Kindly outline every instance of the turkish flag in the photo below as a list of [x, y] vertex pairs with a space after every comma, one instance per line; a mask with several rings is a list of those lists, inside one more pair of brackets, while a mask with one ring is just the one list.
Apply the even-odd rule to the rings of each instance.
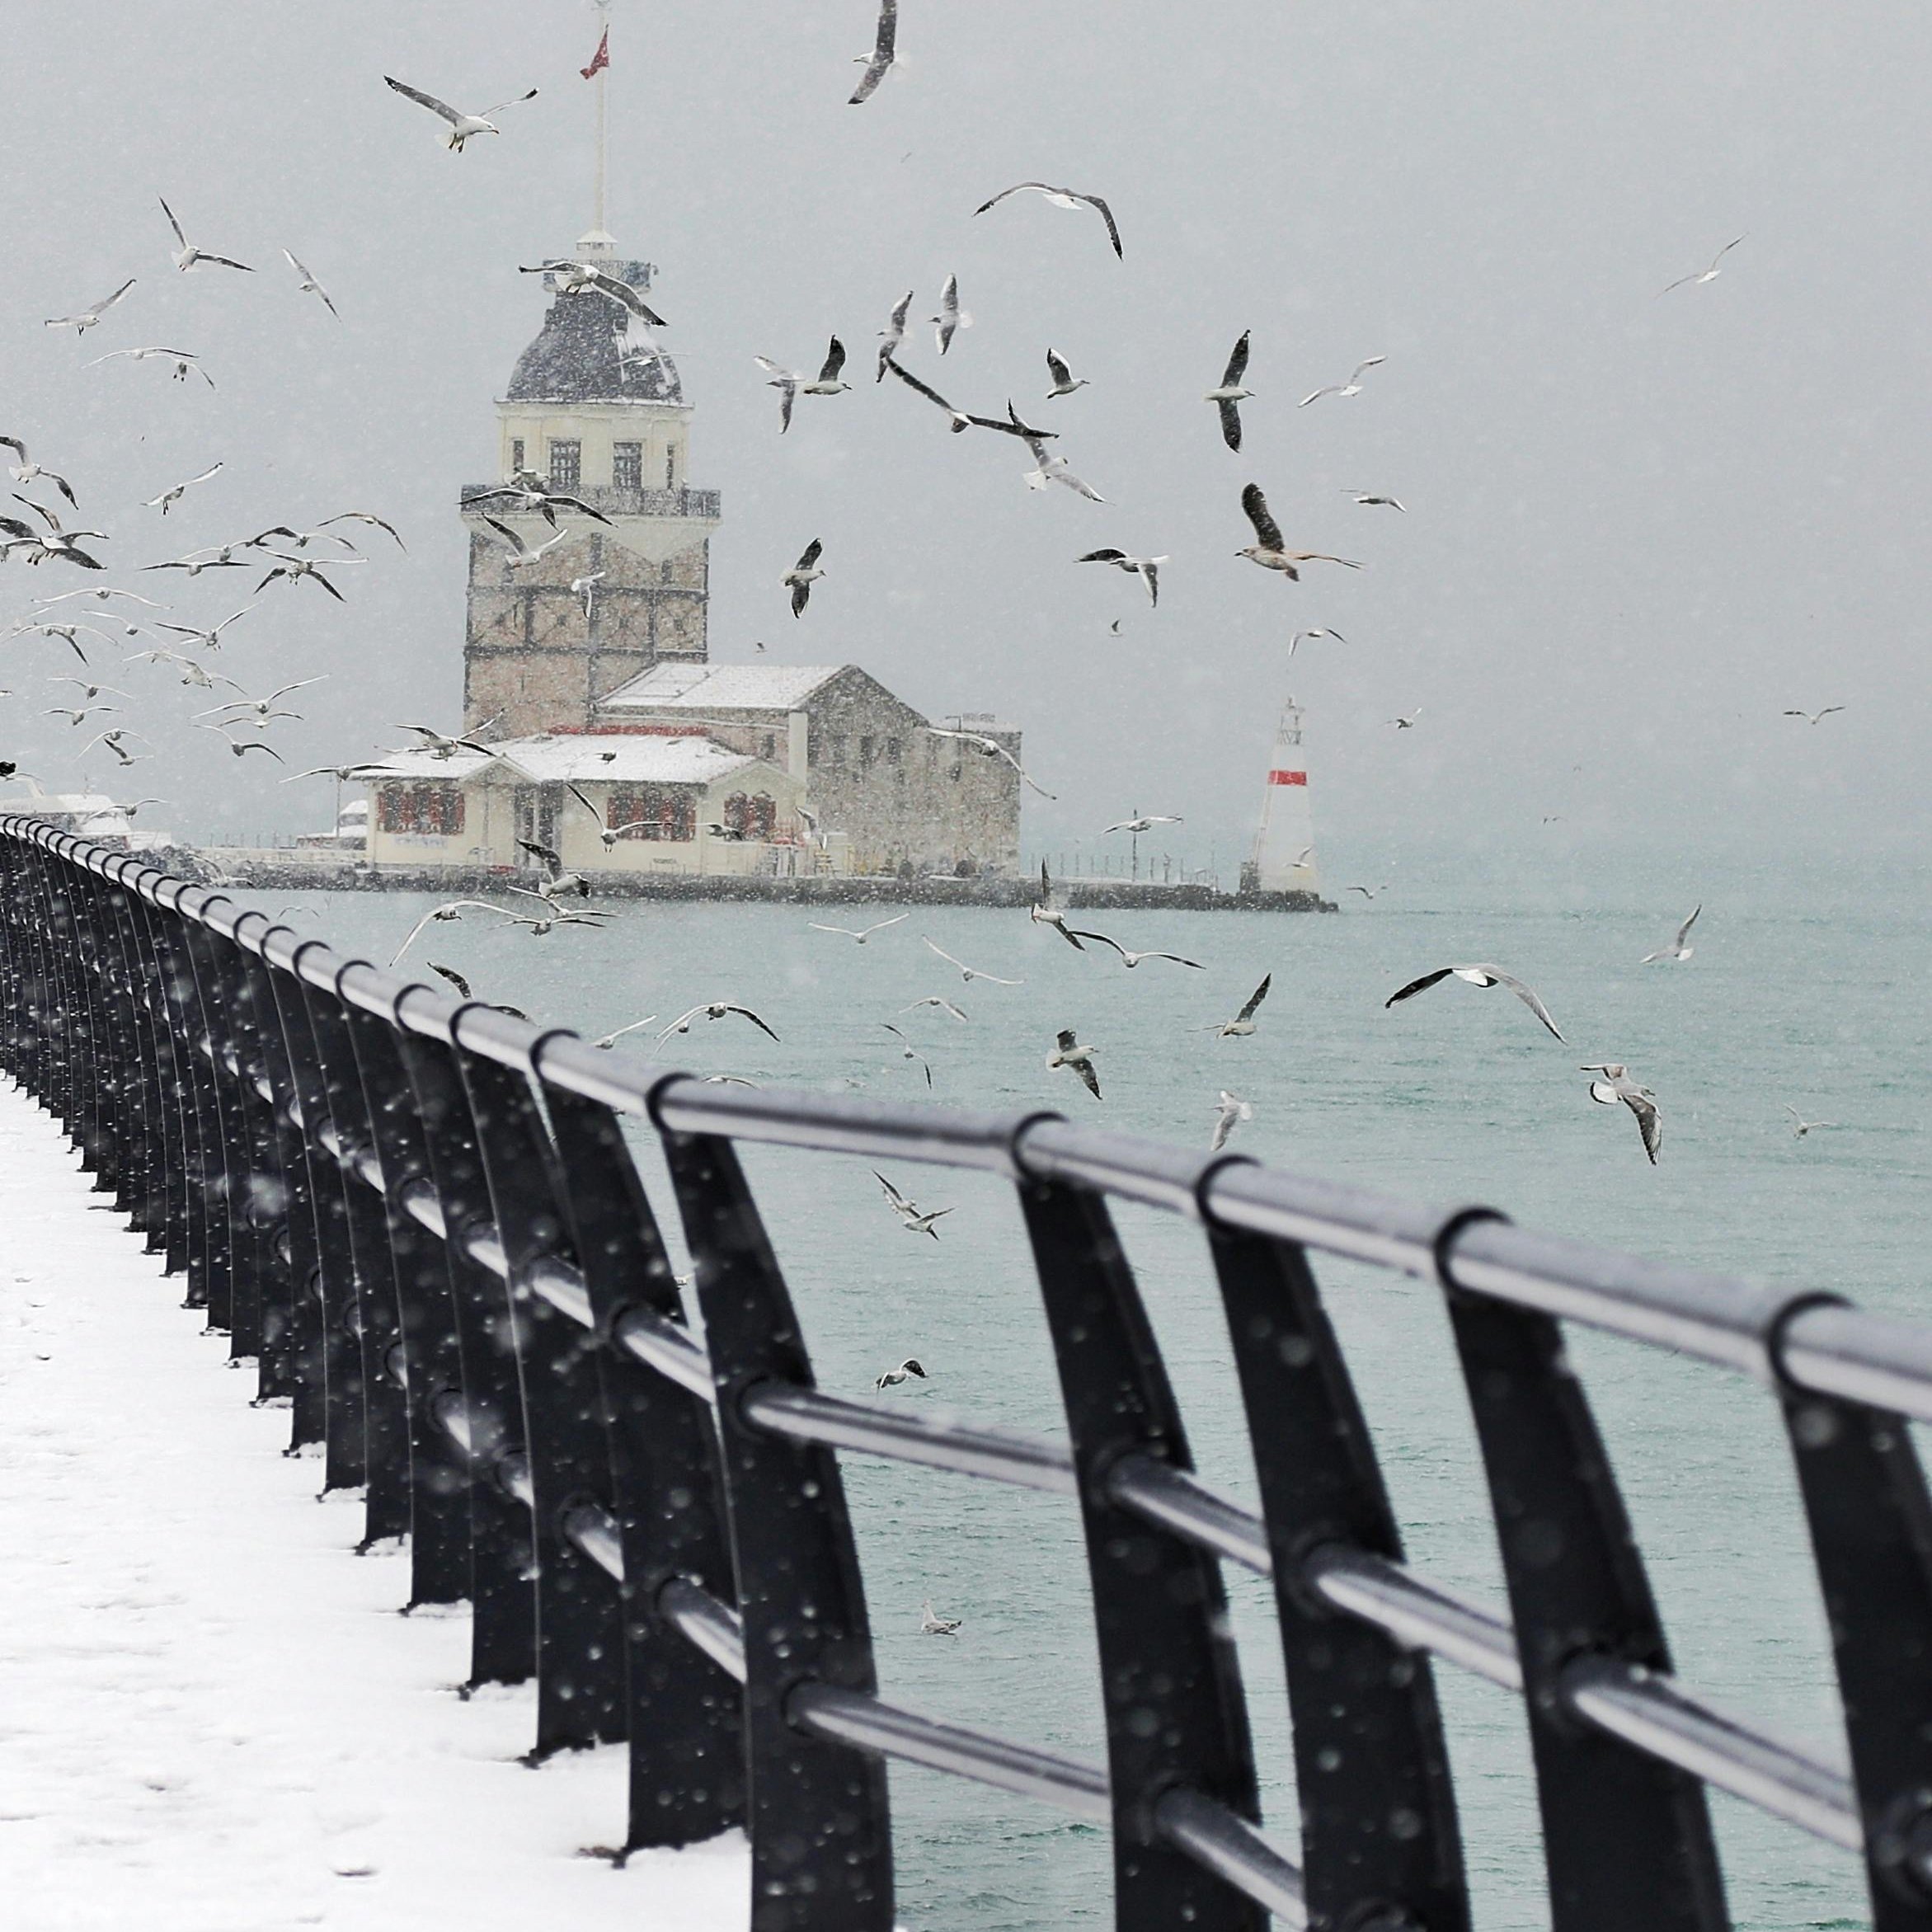
[[589, 80], [609, 66], [609, 31], [608, 26], [603, 33], [599, 46], [590, 65], [581, 70], [583, 78]]

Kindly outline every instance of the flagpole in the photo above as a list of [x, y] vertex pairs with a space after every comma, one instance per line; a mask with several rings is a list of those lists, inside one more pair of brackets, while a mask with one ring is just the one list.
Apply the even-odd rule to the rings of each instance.
[[[608, 233], [606, 213], [607, 155], [607, 92], [609, 65], [600, 68], [597, 75], [596, 155], [595, 184], [595, 230], [601, 234]], [[608, 35], [611, 0], [597, 0], [598, 12], [603, 32]]]

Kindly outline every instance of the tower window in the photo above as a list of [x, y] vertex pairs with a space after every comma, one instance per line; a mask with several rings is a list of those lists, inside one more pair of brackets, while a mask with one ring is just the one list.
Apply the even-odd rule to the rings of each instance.
[[613, 486], [619, 489], [635, 490], [642, 488], [642, 478], [643, 446], [641, 442], [617, 442], [613, 444]]
[[511, 440], [510, 449], [510, 468], [513, 473], [522, 470], [525, 464], [525, 443], [522, 438]]
[[552, 440], [548, 443], [549, 481], [552, 488], [576, 489], [581, 480], [581, 443], [576, 440]]
[[860, 737], [858, 751], [859, 763], [862, 769], [869, 769], [874, 762], [876, 746], [875, 738], [870, 735], [864, 735]]
[[665, 476], [665, 486], [667, 490], [675, 489], [677, 486], [677, 456], [675, 449], [672, 449], [666, 451]]

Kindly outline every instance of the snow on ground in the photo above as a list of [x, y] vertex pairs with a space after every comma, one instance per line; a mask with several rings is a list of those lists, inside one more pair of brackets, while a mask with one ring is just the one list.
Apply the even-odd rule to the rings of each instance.
[[252, 1370], [228, 1366], [225, 1342], [180, 1307], [181, 1287], [102, 1206], [54, 1123], [0, 1079], [0, 1900], [9, 1932], [280, 1932], [280, 1928], [571, 1927], [729, 1932], [748, 1920], [746, 1852], [737, 1834], [684, 1852], [640, 1854], [622, 1872], [583, 1851], [622, 1836], [625, 1768], [618, 1749], [571, 1755], [532, 1770], [516, 1762], [533, 1737], [533, 1695], [527, 1687], [457, 1697], [467, 1663], [468, 1619], [400, 1617], [407, 1576], [398, 1555], [355, 1556], [361, 1509], [348, 1497], [316, 1500], [317, 1461], [284, 1457], [288, 1413], [250, 1408]]

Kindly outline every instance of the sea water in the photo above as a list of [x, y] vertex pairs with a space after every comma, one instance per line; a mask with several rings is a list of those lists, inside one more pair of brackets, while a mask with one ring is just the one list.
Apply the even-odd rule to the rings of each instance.
[[[862, 927], [894, 909], [621, 903], [607, 933], [562, 928], [540, 940], [477, 914], [429, 928], [410, 956], [463, 971], [478, 993], [590, 1034], [720, 997], [754, 1006], [780, 1040], [731, 1018], [655, 1046], [652, 1027], [617, 1050], [637, 1062], [901, 1101], [1061, 1111], [1075, 1121], [1205, 1148], [1220, 1088], [1254, 1105], [1232, 1147], [1286, 1168], [1428, 1201], [1492, 1204], [1524, 1224], [1684, 1264], [1834, 1290], [1887, 1311], [1922, 1315], [1932, 1095], [1932, 914], [1916, 872], [1883, 890], [1826, 868], [1707, 867], [1691, 961], [1640, 966], [1689, 910], [1648, 878], [1593, 871], [1587, 892], [1554, 862], [1541, 868], [1441, 865], [1337, 916], [1098, 912], [1074, 920], [1203, 961], [1204, 971], [1076, 951], [1019, 912], [920, 907], [862, 947], [808, 923]], [[1840, 1759], [1828, 1646], [1778, 1413], [1760, 1388], [1681, 1357], [1577, 1333], [1571, 1345], [1615, 1463], [1683, 1678], [1757, 1722]], [[901, 1229], [867, 1162], [750, 1147], [745, 1157], [824, 1387], [864, 1396], [881, 1369], [913, 1355], [930, 1371], [881, 1397], [1059, 1434], [1059, 1398], [1035, 1281], [1012, 1190], [991, 1178], [897, 1163], [883, 1172], [924, 1208], [948, 1207], [935, 1241]], [[1065, 1500], [856, 1458], [844, 1464], [885, 1696], [1098, 1763], [1105, 1757], [1089, 1598], [1077, 1511]], [[1318, 1259], [1318, 1272], [1374, 1431], [1413, 1563], [1499, 1610], [1503, 1599], [1484, 1487], [1439, 1296], [1426, 1285]], [[894, 1770], [891, 1787], [901, 1922], [916, 1932], [1016, 1932], [1110, 1922], [1108, 1836], [1020, 1800], [916, 1770]], [[1546, 1925], [1535, 1792], [1519, 1700], [1443, 1665], [1437, 1671], [1479, 1924], [1511, 1930]], [[1177, 1219], [1126, 1206], [1116, 1213], [1206, 1478], [1253, 1503], [1246, 1430], [1203, 1241]], [[1738, 1925], [1780, 1929], [1865, 1922], [1859, 1861], [1716, 1793], [1711, 1802]], [[1227, 1576], [1270, 1826], [1292, 1849], [1296, 1818], [1287, 1716], [1268, 1585], [1232, 1570]], [[418, 895], [313, 895], [297, 928], [383, 961], [431, 901]], [[1470, 961], [1499, 962], [1538, 989], [1567, 1036], [1559, 1045], [1508, 992], [1447, 982], [1390, 1011], [1386, 994], [1424, 971]], [[1665, 1140], [1652, 1168], [1626, 1109], [1592, 1105], [1580, 1061], [1621, 1060], [1658, 1095]], [[1045, 1060], [1062, 1027], [1098, 1046], [1102, 1101]], [[684, 1267], [675, 1209], [646, 1135], [637, 1139], [647, 1188]], [[1273, 985], [1252, 1038], [1213, 1036], [1267, 972]], [[1020, 985], [964, 985], [924, 937]], [[923, 1599], [962, 1623], [950, 1639], [919, 1634]], [[965, 1022], [910, 1003], [936, 993], [965, 1009]], [[1785, 1103], [1832, 1126], [1797, 1138]], [[884, 1021], [900, 1027], [933, 1070], [905, 1058]]]

